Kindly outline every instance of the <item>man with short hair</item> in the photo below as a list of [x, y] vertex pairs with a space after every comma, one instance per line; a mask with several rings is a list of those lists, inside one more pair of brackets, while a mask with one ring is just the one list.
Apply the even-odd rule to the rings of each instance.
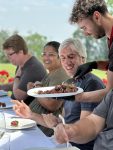
[[45, 77], [46, 73], [46, 71], [41, 63], [35, 58], [37, 57], [31, 56], [28, 52], [28, 48], [24, 39], [20, 36], [16, 34], [8, 38], [3, 44], [3, 50], [5, 53], [8, 59], [12, 64], [17, 66], [16, 72], [14, 80], [15, 81], [10, 84], [8, 84], [0, 85], [0, 89], [6, 90], [7, 91], [11, 91], [13, 92], [11, 96], [12, 98], [13, 99], [24, 100], [26, 104], [29, 104], [32, 100], [32, 98], [27, 96], [27, 83], [30, 82], [40, 81]]
[[101, 101], [103, 97], [107, 94], [109, 90], [113, 88], [113, 46], [113, 16], [110, 15], [108, 11], [107, 6], [104, 0], [76, 0], [74, 5], [73, 8], [72, 13], [70, 18], [70, 22], [73, 23], [77, 23], [79, 26], [83, 31], [86, 36], [92, 36], [97, 39], [101, 38], [105, 36], [108, 38], [109, 56], [109, 61], [105, 61], [91, 62], [84, 64], [78, 68], [77, 72], [75, 73], [75, 77], [78, 78], [80, 78], [87, 73], [93, 69], [99, 68], [97, 69], [107, 70], [107, 78], [108, 82], [106, 88], [104, 89], [92, 92], [85, 92], [76, 96], [76, 98], [80, 101]]

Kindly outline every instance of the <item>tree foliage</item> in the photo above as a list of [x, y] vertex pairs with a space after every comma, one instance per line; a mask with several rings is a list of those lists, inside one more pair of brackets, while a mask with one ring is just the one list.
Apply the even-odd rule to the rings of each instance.
[[29, 52], [30, 50], [32, 54], [33, 52], [33, 56], [34, 55], [40, 59], [40, 58], [42, 51], [42, 50], [44, 46], [47, 41], [47, 37], [40, 35], [37, 33], [29, 33], [29, 35], [25, 37], [27, 44], [29, 48]]

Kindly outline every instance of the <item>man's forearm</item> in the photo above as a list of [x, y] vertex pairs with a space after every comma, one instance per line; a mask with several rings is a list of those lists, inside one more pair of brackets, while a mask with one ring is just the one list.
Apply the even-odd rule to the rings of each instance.
[[109, 91], [107, 88], [103, 89], [94, 91], [81, 93], [79, 96], [79, 94], [75, 96], [75, 100], [79, 102], [98, 102], [102, 101], [102, 100], [104, 97]]
[[77, 143], [82, 144], [86, 143], [94, 139], [95, 139], [95, 138], [97, 135], [94, 123], [87, 118], [86, 118], [84, 119], [83, 119], [79, 121], [74, 124], [71, 124], [70, 127], [70, 131], [72, 132], [69, 132], [68, 137], [69, 137], [69, 141]]
[[46, 123], [45, 123], [42, 115], [41, 114], [33, 113], [32, 112], [30, 119], [31, 119], [37, 122], [37, 124], [39, 124], [43, 126], [47, 127]]
[[20, 82], [20, 78], [16, 78], [14, 79], [13, 90], [18, 89], [18, 86]]

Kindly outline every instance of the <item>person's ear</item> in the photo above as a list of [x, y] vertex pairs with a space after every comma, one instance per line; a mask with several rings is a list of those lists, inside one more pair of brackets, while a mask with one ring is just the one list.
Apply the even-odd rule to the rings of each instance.
[[86, 58], [84, 57], [82, 57], [82, 62], [83, 64], [86, 63]]
[[99, 25], [101, 25], [101, 14], [97, 11], [95, 11], [93, 15], [93, 21]]

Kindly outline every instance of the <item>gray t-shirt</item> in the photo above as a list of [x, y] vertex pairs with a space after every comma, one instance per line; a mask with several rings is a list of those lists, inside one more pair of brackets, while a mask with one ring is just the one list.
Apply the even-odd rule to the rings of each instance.
[[111, 90], [106, 96], [100, 104], [94, 109], [93, 113], [105, 119], [105, 123], [106, 122], [104, 130], [98, 135], [96, 141], [95, 140], [94, 150], [113, 150], [113, 119], [112, 121], [113, 117], [113, 90]]

